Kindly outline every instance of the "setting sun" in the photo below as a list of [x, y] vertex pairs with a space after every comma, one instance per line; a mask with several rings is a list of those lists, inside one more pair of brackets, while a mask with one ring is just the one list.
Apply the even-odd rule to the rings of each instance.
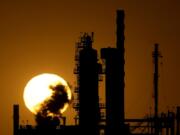
[[[33, 113], [36, 114], [44, 107], [48, 108], [47, 107], [47, 103], [50, 101], [54, 100], [53, 98], [53, 94], [56, 93], [56, 88], [58, 85], [63, 86], [65, 93], [67, 96], [67, 101], [71, 101], [72, 97], [72, 94], [70, 89], [67, 83], [63, 78], [59, 76], [54, 74], [44, 73], [45, 74], [41, 74], [34, 77], [29, 81], [25, 87], [24, 92], [24, 96], [23, 94], [25, 104], [28, 109]], [[63, 113], [67, 108], [68, 107], [68, 103], [64, 102], [63, 105], [63, 107], [59, 108], [59, 113]], [[52, 113], [50, 110], [48, 111], [49, 115], [52, 115], [53, 111]], [[61, 93], [60, 94], [62, 95], [60, 90]]]

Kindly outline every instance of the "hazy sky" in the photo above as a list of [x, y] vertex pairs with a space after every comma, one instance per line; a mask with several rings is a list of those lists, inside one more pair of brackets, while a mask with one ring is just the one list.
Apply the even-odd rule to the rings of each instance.
[[[1, 92], [0, 97], [0, 135], [12, 135], [12, 106], [16, 103], [20, 105], [20, 123], [27, 123], [26, 119], [32, 124], [34, 116], [26, 109], [23, 100], [23, 90], [28, 80], [38, 74], [46, 72], [59, 74], [65, 79], [74, 87], [75, 77], [73, 73], [75, 44], [81, 32], [95, 32], [94, 47], [99, 50], [103, 47], [114, 47], [116, 42], [115, 32], [116, 28], [115, 22], [117, 9], [124, 9], [126, 14], [125, 21], [125, 47], [126, 51], [125, 62], [126, 77], [125, 92], [125, 101], [126, 117], [143, 117], [150, 111], [149, 107], [153, 106], [153, 69], [152, 52], [154, 48], [154, 43], [159, 43], [162, 56], [160, 68], [160, 83], [159, 88], [160, 100], [159, 104], [162, 111], [170, 109], [174, 106], [180, 105], [180, 87], [179, 82], [180, 70], [180, 45], [180, 0], [174, 0], [98, 0], [27, 0], [8, 0], [5, 2], [0, 1], [0, 85]], [[71, 107], [66, 114], [70, 122], [72, 118], [73, 110]], [[104, 93], [102, 87], [100, 93]]]

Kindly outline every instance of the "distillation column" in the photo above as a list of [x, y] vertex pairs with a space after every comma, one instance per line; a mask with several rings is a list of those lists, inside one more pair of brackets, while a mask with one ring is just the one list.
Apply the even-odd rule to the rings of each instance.
[[97, 62], [97, 52], [96, 50], [92, 48], [92, 37], [87, 34], [86, 34], [82, 37], [81, 41], [83, 45], [83, 49], [79, 52], [79, 97], [79, 125], [82, 130], [84, 135], [99, 135], [99, 132], [98, 125], [100, 117], [99, 104], [98, 87], [99, 69], [99, 65]]

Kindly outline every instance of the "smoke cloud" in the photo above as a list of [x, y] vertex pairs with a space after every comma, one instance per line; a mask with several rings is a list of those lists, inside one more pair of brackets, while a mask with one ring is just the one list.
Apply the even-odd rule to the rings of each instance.
[[62, 110], [71, 102], [69, 98], [68, 100], [68, 94], [66, 86], [65, 86], [61, 84], [54, 85], [56, 86], [51, 85], [48, 87], [52, 90], [52, 94], [51, 97], [46, 100], [41, 104], [41, 108], [39, 112], [36, 114], [35, 119], [37, 123], [37, 125], [52, 127], [59, 125], [59, 118], [60, 118], [62, 114]]

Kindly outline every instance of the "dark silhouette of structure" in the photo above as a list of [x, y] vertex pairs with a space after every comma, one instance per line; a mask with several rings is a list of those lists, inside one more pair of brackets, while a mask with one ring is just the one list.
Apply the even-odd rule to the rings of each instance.
[[155, 44], [155, 48], [153, 53], [154, 61], [154, 114], [155, 124], [154, 122], [155, 126], [155, 135], [158, 135], [159, 134], [158, 121], [158, 84], [159, 72], [158, 74], [159, 61], [158, 57], [159, 57], [161, 56], [158, 49], [158, 44]]
[[[177, 107], [176, 112], [158, 113], [158, 76], [159, 78], [158, 69], [158, 58], [161, 56], [158, 49], [158, 44], [155, 44], [155, 49], [153, 53], [154, 63], [154, 91], [155, 95], [154, 102], [154, 113], [146, 116], [141, 119], [125, 119], [124, 104], [124, 90], [125, 86], [124, 79], [125, 74], [124, 70], [124, 66], [125, 62], [124, 57], [125, 50], [124, 43], [124, 10], [118, 10], [116, 24], [117, 22], [117, 32], [116, 30], [117, 37], [116, 48], [101, 48], [101, 59], [104, 59], [105, 63], [103, 66], [98, 63], [98, 59], [97, 52], [92, 46], [93, 42], [93, 34], [84, 33], [80, 38], [79, 42], [76, 43], [76, 49], [75, 56], [76, 66], [74, 72], [77, 76], [77, 87], [74, 89], [77, 94], [77, 98], [73, 105], [77, 113], [75, 120], [75, 125], [66, 125], [66, 117], [52, 117], [44, 115], [36, 116], [37, 126], [28, 125], [19, 125], [19, 105], [14, 105], [13, 111], [14, 131], [14, 135], [69, 135], [73, 134], [82, 135], [98, 135], [102, 134], [109, 135], [174, 135], [180, 135], [180, 107]], [[104, 74], [105, 78], [106, 104], [99, 103], [98, 85], [102, 74]], [[59, 107], [57, 107], [61, 105], [61, 100], [66, 101], [67, 97], [65, 94], [62, 99], [54, 102], [54, 100], [47, 104], [52, 110], [52, 112], [57, 112]], [[106, 118], [102, 117], [101, 109], [106, 109], [105, 117]], [[61, 87], [56, 87], [62, 93], [64, 89]], [[58, 96], [56, 92], [55, 99], [59, 99], [60, 94]], [[104, 66], [105, 67], [105, 71], [101, 68]], [[104, 124], [100, 123], [104, 121]], [[103, 133], [99, 132], [103, 130]]]
[[125, 76], [124, 69], [124, 11], [120, 10], [121, 11], [117, 11], [117, 42], [116, 44], [117, 48], [105, 48], [101, 49], [101, 58], [105, 59], [105, 65], [106, 71], [105, 69], [106, 83], [106, 134], [109, 135], [114, 135], [123, 133], [124, 135], [124, 126], [125, 128], [124, 121], [124, 74]]
[[13, 133], [14, 135], [18, 135], [19, 123], [19, 105], [14, 105], [13, 108]]
[[87, 131], [89, 132], [88, 134], [95, 135], [99, 135], [98, 125], [100, 116], [99, 105], [98, 87], [98, 83], [100, 66], [98, 65], [101, 65], [97, 63], [97, 51], [92, 48], [93, 36], [89, 36], [88, 34], [84, 34], [81, 39], [82, 50], [79, 51], [79, 67], [78, 71], [79, 76], [78, 80], [79, 84], [79, 125], [81, 129], [82, 127], [83, 134], [87, 134]]

